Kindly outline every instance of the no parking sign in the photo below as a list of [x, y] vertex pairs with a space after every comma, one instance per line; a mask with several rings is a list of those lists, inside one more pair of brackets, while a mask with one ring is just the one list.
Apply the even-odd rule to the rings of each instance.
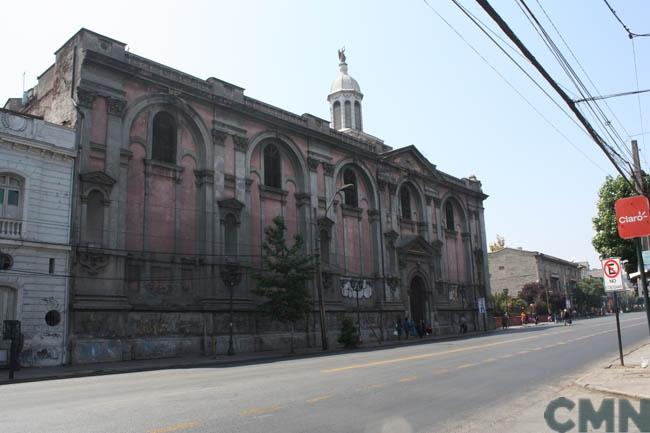
[[602, 261], [604, 282], [605, 291], [608, 292], [620, 291], [624, 290], [622, 278], [621, 265], [619, 258], [609, 258]]

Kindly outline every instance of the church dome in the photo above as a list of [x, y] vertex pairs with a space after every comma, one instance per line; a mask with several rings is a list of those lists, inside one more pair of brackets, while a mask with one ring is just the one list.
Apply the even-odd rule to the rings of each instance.
[[341, 91], [353, 91], [361, 93], [360, 87], [357, 81], [347, 73], [347, 63], [341, 63], [340, 66], [341, 73], [339, 75], [332, 83], [330, 89], [330, 93], [333, 93]]

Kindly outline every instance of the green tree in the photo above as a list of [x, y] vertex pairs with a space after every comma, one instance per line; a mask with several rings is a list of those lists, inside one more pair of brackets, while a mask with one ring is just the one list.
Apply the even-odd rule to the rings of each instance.
[[585, 307], [590, 308], [592, 307], [599, 308], [601, 304], [601, 297], [605, 295], [603, 280], [600, 278], [596, 278], [589, 276], [578, 282], [578, 286], [576, 292], [580, 292], [583, 294]]
[[[592, 240], [593, 246], [602, 258], [611, 257], [619, 257], [628, 261], [625, 269], [629, 272], [633, 272], [637, 270], [637, 262], [634, 244], [632, 241], [623, 239], [618, 236], [614, 205], [616, 200], [636, 195], [636, 191], [620, 176], [615, 178], [607, 176], [605, 182], [600, 188], [597, 206], [597, 215], [593, 220], [593, 226], [596, 232]], [[650, 176], [644, 174], [643, 178], [644, 184], [644, 191], [650, 191]]]
[[311, 308], [311, 298], [307, 289], [307, 284], [313, 277], [316, 270], [316, 261], [313, 255], [306, 254], [303, 250], [304, 241], [300, 235], [296, 235], [292, 246], [287, 246], [286, 233], [286, 226], [283, 218], [279, 216], [273, 219], [273, 223], [265, 229], [266, 240], [262, 247], [262, 271], [253, 276], [257, 284], [252, 293], [267, 299], [257, 308], [273, 320], [290, 324], [291, 332], [290, 353], [294, 353], [294, 341], [295, 323], [305, 318]]
[[341, 333], [338, 338], [338, 342], [344, 345], [345, 348], [353, 348], [357, 346], [358, 342], [358, 336], [357, 332], [356, 327], [351, 319], [345, 318], [342, 323]]

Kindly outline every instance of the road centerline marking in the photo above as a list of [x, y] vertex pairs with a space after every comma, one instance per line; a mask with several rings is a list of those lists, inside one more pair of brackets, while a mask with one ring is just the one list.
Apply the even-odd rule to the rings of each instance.
[[417, 379], [417, 376], [406, 376], [408, 377], [404, 377], [398, 380], [402, 383], [414, 381]]
[[197, 421], [192, 421], [194, 422], [189, 422], [179, 423], [163, 427], [148, 430], [148, 433], [169, 433], [178, 431], [191, 429], [197, 427], [201, 425], [201, 423]]
[[327, 400], [333, 397], [332, 393], [327, 395], [322, 395], [312, 398], [305, 401], [309, 404], [315, 404], [315, 403]]
[[240, 414], [242, 416], [247, 416], [262, 415], [271, 413], [276, 412], [284, 408], [278, 404], [274, 406], [266, 407], [258, 407], [245, 410], [241, 411]]

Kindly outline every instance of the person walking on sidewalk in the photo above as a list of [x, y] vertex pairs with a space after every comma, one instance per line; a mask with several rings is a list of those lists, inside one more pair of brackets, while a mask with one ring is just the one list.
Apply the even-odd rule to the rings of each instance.
[[401, 340], [402, 328], [402, 324], [400, 316], [399, 318], [398, 316], [395, 322], [395, 334], [398, 338], [398, 340]]
[[520, 316], [521, 318], [521, 323], [523, 327], [527, 322], [527, 316], [525, 310], [522, 309]]
[[408, 315], [406, 315], [404, 319], [404, 329], [405, 337], [408, 341], [410, 330], [410, 325], [408, 317]]

